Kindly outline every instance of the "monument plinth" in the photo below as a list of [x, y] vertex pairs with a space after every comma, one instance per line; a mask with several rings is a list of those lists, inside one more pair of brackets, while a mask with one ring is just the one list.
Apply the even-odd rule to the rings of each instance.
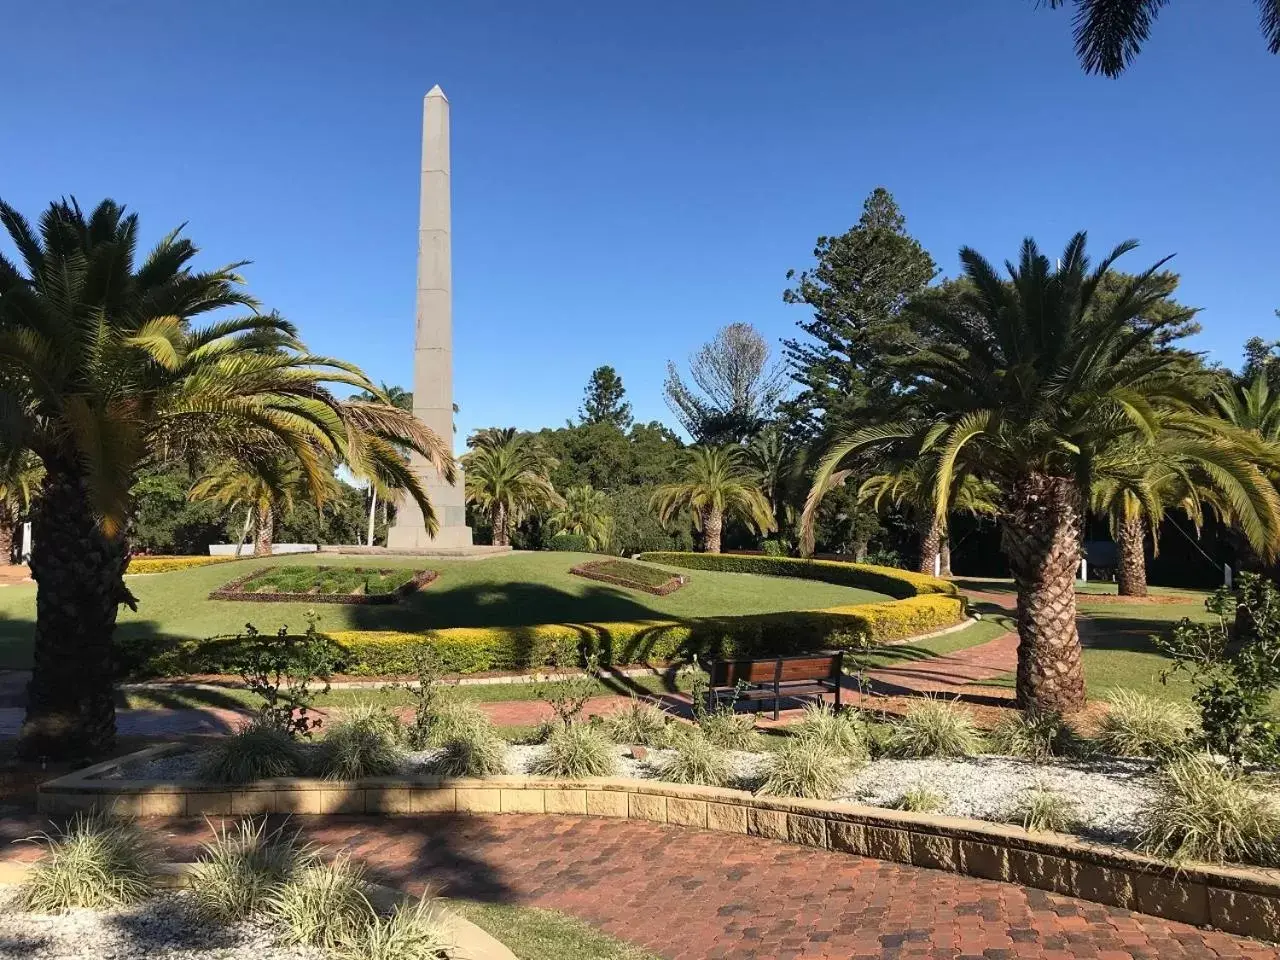
[[[424, 98], [417, 273], [416, 318], [413, 391], [413, 413], [452, 447], [453, 437], [451, 248], [451, 202], [449, 132], [449, 102], [438, 84]], [[440, 524], [435, 538], [428, 534], [421, 511], [411, 497], [401, 496], [395, 521], [388, 533], [388, 550], [453, 550], [472, 546], [472, 531], [466, 525], [463, 471], [459, 465], [456, 483], [451, 485], [420, 456], [414, 453], [410, 466], [423, 481]]]

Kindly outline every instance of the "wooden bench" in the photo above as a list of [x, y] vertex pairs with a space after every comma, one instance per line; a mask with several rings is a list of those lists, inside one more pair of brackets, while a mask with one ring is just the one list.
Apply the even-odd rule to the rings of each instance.
[[779, 719], [779, 702], [784, 699], [816, 695], [820, 697], [834, 691], [836, 708], [840, 706], [843, 651], [826, 651], [821, 653], [770, 658], [715, 661], [709, 666], [710, 680], [707, 696], [707, 706], [710, 711], [723, 699], [738, 699], [755, 702], [774, 701], [774, 720]]

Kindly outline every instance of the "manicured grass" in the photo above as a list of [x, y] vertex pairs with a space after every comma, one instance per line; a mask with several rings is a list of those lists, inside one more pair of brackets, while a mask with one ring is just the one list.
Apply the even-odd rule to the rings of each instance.
[[[859, 655], [859, 659], [867, 669], [883, 668], [951, 653], [992, 640], [1017, 628], [1012, 618], [988, 608], [983, 611], [983, 619], [961, 630], [928, 639], [904, 644], [887, 645]], [[851, 658], [846, 656], [846, 664]]]
[[273, 566], [257, 574], [237, 588], [239, 592], [317, 593], [327, 595], [361, 593], [372, 596], [392, 593], [412, 580], [417, 571], [411, 568], [397, 569], [377, 569], [357, 567], [308, 566], [293, 564], [286, 566]]
[[[380, 568], [435, 569], [440, 575], [429, 587], [396, 604], [381, 606], [316, 605], [320, 630], [377, 629], [413, 631], [439, 627], [677, 619], [809, 609], [883, 601], [889, 598], [874, 592], [812, 581], [699, 570], [687, 586], [663, 598], [571, 575], [568, 568], [599, 556], [541, 551], [470, 560], [379, 557]], [[126, 638], [157, 636], [200, 638], [238, 632], [247, 621], [268, 632], [284, 624], [301, 630], [308, 604], [211, 601], [207, 594], [235, 577], [266, 566], [369, 566], [369, 557], [307, 556], [240, 561], [177, 572], [127, 578], [129, 587], [140, 603], [137, 614], [121, 607], [118, 634]], [[35, 612], [35, 584], [21, 584], [0, 588], [0, 667], [28, 667]]]
[[500, 940], [521, 960], [659, 960], [655, 955], [605, 934], [575, 918], [559, 912], [541, 909], [461, 900], [448, 900], [447, 906]]
[[620, 559], [611, 559], [589, 563], [592, 572], [624, 580], [647, 587], [660, 587], [672, 580], [672, 574], [664, 568], [652, 564]]

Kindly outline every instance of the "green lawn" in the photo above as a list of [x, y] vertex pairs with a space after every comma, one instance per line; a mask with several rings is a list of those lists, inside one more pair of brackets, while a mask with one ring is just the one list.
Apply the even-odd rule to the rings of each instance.
[[447, 906], [500, 940], [521, 960], [659, 960], [655, 955], [609, 936], [570, 916], [555, 911], [463, 900], [448, 900]]
[[380, 569], [371, 567], [325, 566], [305, 566], [298, 563], [271, 567], [256, 575], [239, 587], [240, 592], [259, 592], [264, 591], [288, 593], [350, 594], [357, 590], [367, 595], [389, 594], [408, 583], [415, 575], [414, 568]]
[[[808, 609], [882, 601], [889, 598], [874, 592], [804, 580], [706, 571], [672, 571], [688, 574], [690, 583], [669, 596], [660, 597], [570, 575], [571, 566], [599, 557], [585, 554], [538, 552], [471, 560], [378, 557], [379, 568], [430, 568], [439, 572], [437, 581], [398, 604], [383, 606], [315, 605], [321, 629], [375, 629], [420, 630], [434, 627], [512, 625], [564, 622], [591, 622], [733, 615]], [[265, 631], [284, 625], [301, 628], [307, 603], [262, 603], [207, 600], [207, 593], [255, 569], [276, 565], [371, 566], [370, 557], [307, 556], [237, 561], [170, 573], [128, 577], [128, 585], [139, 601], [139, 613], [121, 608], [118, 632], [125, 637], [156, 636], [199, 638], [239, 631], [247, 621]], [[0, 667], [29, 667], [35, 608], [35, 585], [22, 584], [0, 588]]]

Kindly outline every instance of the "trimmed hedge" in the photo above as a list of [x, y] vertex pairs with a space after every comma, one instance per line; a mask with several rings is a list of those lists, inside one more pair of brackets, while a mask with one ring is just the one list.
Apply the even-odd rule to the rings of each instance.
[[244, 558], [230, 557], [202, 556], [138, 556], [131, 558], [126, 574], [146, 574], [171, 572], [235, 561], [239, 559], [249, 559], [247, 554]]
[[931, 576], [890, 567], [822, 560], [814, 560], [774, 556], [694, 553], [688, 552], [646, 552], [638, 557], [643, 561], [689, 569], [744, 573], [816, 580], [833, 584], [871, 590], [899, 598], [930, 594], [958, 595], [958, 590], [951, 582]]
[[[594, 653], [604, 665], [678, 661], [696, 655], [703, 660], [726, 656], [766, 656], [835, 648], [855, 649], [862, 634], [874, 644], [890, 642], [955, 625], [965, 617], [964, 599], [936, 594], [876, 604], [688, 621], [641, 621], [520, 626], [446, 628], [421, 632], [369, 631], [336, 631], [325, 635], [332, 643], [334, 672], [359, 676], [406, 675], [415, 671], [414, 653], [426, 644], [438, 651], [448, 672], [464, 674], [496, 670], [521, 670], [549, 666], [567, 646], [585, 655]], [[226, 673], [233, 661], [235, 638], [217, 638], [204, 641], [187, 641], [132, 659], [132, 674], [162, 676]]]
[[568, 552], [581, 552], [588, 553], [593, 552], [588, 539], [585, 535], [562, 532], [553, 536], [548, 543], [547, 549], [551, 551]]

